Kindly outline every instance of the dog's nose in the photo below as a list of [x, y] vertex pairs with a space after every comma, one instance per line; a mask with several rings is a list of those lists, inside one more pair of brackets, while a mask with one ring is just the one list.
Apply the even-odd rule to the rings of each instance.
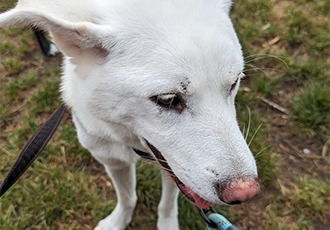
[[258, 180], [255, 178], [247, 177], [249, 178], [243, 177], [242, 178], [238, 178], [230, 180], [225, 183], [221, 183], [217, 185], [218, 189], [219, 198], [224, 202], [228, 204], [236, 204], [247, 201], [257, 195], [260, 191], [260, 186]]

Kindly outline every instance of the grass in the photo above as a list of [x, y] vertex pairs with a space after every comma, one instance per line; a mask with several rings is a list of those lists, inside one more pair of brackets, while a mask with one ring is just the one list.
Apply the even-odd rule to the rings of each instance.
[[[242, 228], [275, 230], [286, 229], [326, 229], [329, 223], [330, 205], [329, 171], [327, 143], [330, 137], [329, 126], [330, 122], [329, 113], [329, 69], [330, 39], [328, 13], [330, 9], [328, 1], [316, 0], [274, 1], [258, 0], [236, 0], [231, 15], [246, 57], [246, 76], [236, 100], [239, 124], [257, 160], [259, 176], [263, 192], [256, 201], [236, 207], [215, 207], [224, 215]], [[78, 142], [69, 112], [52, 140], [41, 155], [25, 174], [0, 200], [0, 230], [41, 229], [91, 229], [115, 207], [116, 199], [111, 183], [103, 169]], [[59, 92], [60, 58], [43, 58], [31, 29], [3, 28], [0, 33], [0, 178], [3, 178], [16, 158], [20, 149], [38, 127], [61, 103]], [[157, 218], [157, 205], [161, 194], [160, 175], [157, 168], [142, 160], [137, 167], [137, 191], [139, 200], [130, 229], [155, 229]], [[179, 218], [181, 229], [204, 229], [205, 226], [194, 207], [181, 196], [179, 200]], [[288, 114], [283, 114], [261, 100], [262, 96], [287, 109]], [[0, 12], [14, 6], [14, 0], [0, 0]], [[301, 148], [309, 148], [312, 152], [311, 156], [304, 156]], [[257, 215], [252, 212], [252, 205], [256, 205]]]
[[329, 136], [329, 129], [330, 119], [329, 114], [330, 108], [329, 89], [323, 86], [329, 84], [329, 80], [319, 81], [307, 81], [303, 91], [300, 92], [293, 97], [291, 102], [292, 104], [292, 113], [293, 117], [303, 124], [307, 128], [312, 129], [315, 133], [317, 132], [326, 140]]

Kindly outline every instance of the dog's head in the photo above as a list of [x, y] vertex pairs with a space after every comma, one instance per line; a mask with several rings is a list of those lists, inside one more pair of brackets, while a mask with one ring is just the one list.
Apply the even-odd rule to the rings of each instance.
[[228, 15], [231, 2], [224, 0], [192, 0], [182, 1], [152, 0], [130, 1], [117, 0], [111, 1], [77, 1], [69, 0], [46, 1], [20, 0], [16, 8], [0, 15], [0, 26], [7, 26], [15, 24], [29, 24], [40, 27], [50, 32], [54, 42], [67, 57], [63, 80], [64, 98], [68, 104], [84, 109], [95, 118], [105, 123], [118, 124], [123, 129], [122, 140], [126, 140], [124, 132], [129, 131], [139, 138], [145, 151], [150, 151], [175, 181], [182, 192], [200, 208], [206, 208], [212, 203], [234, 203], [244, 201], [256, 195], [259, 190], [255, 161], [239, 129], [236, 119], [234, 100], [241, 79], [244, 65], [241, 48]]

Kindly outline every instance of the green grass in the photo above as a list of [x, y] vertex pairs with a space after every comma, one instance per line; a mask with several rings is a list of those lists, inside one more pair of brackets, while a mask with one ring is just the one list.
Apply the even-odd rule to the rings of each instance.
[[295, 204], [298, 204], [295, 206], [295, 210], [299, 215], [304, 209], [309, 210], [309, 213], [305, 211], [304, 213], [308, 213], [311, 219], [317, 219], [317, 217], [323, 218], [323, 212], [324, 208], [329, 209], [330, 199], [330, 181], [328, 180], [323, 181], [318, 179], [312, 178], [308, 176], [303, 177], [299, 179], [297, 184], [296, 191], [292, 196]]
[[[257, 0], [236, 0], [231, 15], [246, 58], [246, 76], [236, 100], [238, 120], [251, 150], [255, 154], [262, 191], [260, 198], [248, 204], [235, 207], [216, 207], [216, 209], [242, 228], [274, 230], [287, 229], [321, 229], [329, 224], [330, 200], [328, 152], [322, 157], [321, 153], [330, 137], [329, 128], [330, 94], [329, 69], [330, 39], [328, 14], [330, 5], [328, 1], [316, 0], [275, 1]], [[75, 129], [72, 123], [69, 111], [54, 137], [41, 155], [24, 175], [0, 200], [0, 230], [47, 229], [91, 229], [115, 207], [116, 199], [109, 179], [103, 169], [78, 142]], [[20, 149], [38, 127], [61, 103], [59, 92], [60, 58], [47, 58], [43, 57], [31, 30], [18, 28], [2, 28], [0, 34], [0, 178], [4, 177], [19, 153]], [[138, 204], [130, 229], [155, 230], [157, 219], [157, 207], [161, 193], [160, 174], [156, 166], [142, 160], [137, 167], [137, 183]], [[197, 230], [205, 227], [194, 206], [180, 195], [179, 202], [179, 219], [181, 229]], [[263, 97], [287, 109], [288, 114], [284, 114], [262, 101]], [[0, 0], [0, 12], [13, 6], [15, 1], [11, 0]], [[311, 156], [304, 156], [300, 148], [309, 148], [313, 151]], [[258, 215], [254, 216], [251, 210], [251, 205], [257, 205]]]
[[329, 115], [330, 107], [329, 88], [323, 86], [325, 85], [329, 85], [329, 80], [321, 81], [307, 81], [304, 90], [296, 94], [293, 98], [291, 102], [292, 106], [292, 114], [294, 118], [298, 120], [307, 128], [312, 129], [316, 133], [320, 134], [326, 141], [330, 135], [329, 131], [330, 117]]
[[[330, 183], [329, 179], [322, 180], [307, 175], [299, 178], [293, 183], [291, 181], [291, 189], [287, 188], [282, 196], [273, 196], [271, 199], [273, 200], [272, 204], [277, 204], [270, 207], [269, 217], [268, 221], [269, 229], [290, 229], [316, 229], [312, 223], [325, 223], [330, 209]], [[290, 217], [291, 218], [296, 216], [297, 217], [294, 222], [284, 228], [280, 226], [284, 224], [283, 219]]]

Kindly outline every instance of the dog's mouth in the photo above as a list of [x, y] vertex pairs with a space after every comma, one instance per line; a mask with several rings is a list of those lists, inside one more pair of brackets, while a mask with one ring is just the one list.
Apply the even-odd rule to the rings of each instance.
[[188, 200], [196, 204], [198, 208], [203, 209], [205, 209], [212, 205], [212, 203], [204, 199], [194, 192], [187, 186], [176, 176], [171, 168], [168, 164], [166, 160], [158, 149], [152, 145], [147, 141], [146, 142], [150, 149], [153, 153], [155, 155], [156, 159], [161, 166], [168, 172], [170, 176], [174, 181], [180, 190]]

